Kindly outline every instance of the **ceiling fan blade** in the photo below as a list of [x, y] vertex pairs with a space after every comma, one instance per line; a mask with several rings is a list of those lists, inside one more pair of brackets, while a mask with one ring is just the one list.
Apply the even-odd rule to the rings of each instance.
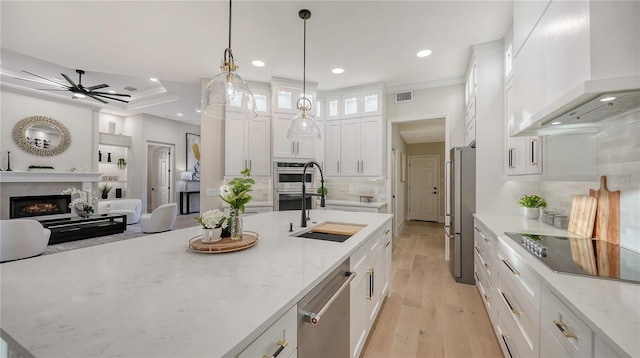
[[85, 87], [86, 90], [91, 91], [95, 90], [109, 87], [109, 85], [107, 84], [99, 84], [101, 85], [97, 85], [89, 87]]
[[71, 80], [68, 76], [63, 73], [60, 74], [71, 84], [71, 88], [76, 91], [82, 92], [81, 88]]
[[120, 94], [116, 93], [104, 92], [92, 91], [92, 94], [100, 95], [113, 96], [131, 97], [131, 95], [127, 94]]
[[[22, 70], [22, 72], [26, 73], [31, 75], [45, 80], [49, 82], [54, 83], [57, 85], [59, 85], [64, 87], [68, 87], [67, 84], [60, 82], [32, 73], [25, 70]], [[27, 81], [31, 81], [27, 79], [15, 78], [18, 79], [24, 80]], [[34, 82], [33, 80], [32, 82]]]
[[122, 99], [116, 98], [115, 98], [104, 95], [97, 94], [93, 94], [92, 97], [96, 96], [109, 99], [112, 100], [121, 102], [125, 103], [129, 103], [130, 102]]
[[52, 91], [70, 91], [66, 88], [64, 89], [48, 89], [40, 88], [36, 90]]
[[87, 93], [86, 95], [94, 99], [106, 104], [107, 102], [108, 104], [108, 102], [102, 99], [97, 97], [97, 96], [90, 94], [92, 93]]
[[68, 88], [68, 86], [60, 84], [54, 83], [45, 83], [41, 81], [32, 80], [16, 77], [12, 77], [15, 79], [16, 79], [29, 82], [34, 83], [41, 85], [53, 86], [57, 87], [61, 87], [65, 89], [66, 91]]

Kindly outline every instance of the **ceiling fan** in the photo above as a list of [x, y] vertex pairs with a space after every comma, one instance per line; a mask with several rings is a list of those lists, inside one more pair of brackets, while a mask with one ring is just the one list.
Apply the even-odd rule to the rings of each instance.
[[63, 88], [57, 89], [41, 89], [39, 90], [54, 91], [70, 91], [73, 95], [72, 99], [89, 97], [106, 104], [109, 103], [103, 99], [108, 99], [126, 103], [130, 101], [116, 97], [130, 98], [130, 94], [122, 94], [98, 91], [97, 90], [109, 87], [109, 84], [103, 84], [86, 87], [82, 86], [82, 76], [86, 72], [77, 68], [76, 70], [79, 78], [77, 84], [62, 72], [61, 74], [68, 83], [68, 84], [41, 76], [24, 70], [21, 71], [44, 80], [51, 83], [44, 83], [37, 81], [32, 81], [27, 79], [17, 78], [19, 79], [46, 85], [58, 86]]

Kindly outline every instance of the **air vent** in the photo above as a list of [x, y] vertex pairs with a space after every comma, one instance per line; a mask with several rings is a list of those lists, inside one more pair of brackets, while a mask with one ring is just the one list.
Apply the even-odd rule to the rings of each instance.
[[138, 89], [134, 87], [128, 86], [124, 88], [125, 90], [133, 92], [133, 91], [137, 91]]
[[413, 91], [407, 91], [403, 92], [396, 92], [395, 95], [395, 102], [403, 102], [412, 101], [413, 95]]

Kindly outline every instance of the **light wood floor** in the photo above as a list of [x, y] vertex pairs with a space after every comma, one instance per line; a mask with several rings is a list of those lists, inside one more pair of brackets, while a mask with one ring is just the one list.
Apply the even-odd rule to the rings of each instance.
[[393, 238], [392, 262], [393, 276], [391, 296], [387, 297], [361, 356], [367, 358], [443, 357], [503, 357], [476, 286], [456, 283], [452, 276], [448, 266], [449, 262], [444, 260], [444, 232], [442, 224], [422, 222], [408, 222], [401, 234]]

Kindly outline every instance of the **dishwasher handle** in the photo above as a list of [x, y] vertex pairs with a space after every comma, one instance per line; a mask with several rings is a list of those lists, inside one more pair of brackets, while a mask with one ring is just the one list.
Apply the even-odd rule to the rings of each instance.
[[348, 277], [345, 281], [331, 297], [327, 302], [317, 313], [311, 312], [307, 312], [305, 315], [307, 321], [313, 325], [317, 325], [324, 314], [345, 289], [346, 289], [356, 276], [356, 272], [345, 272]]

